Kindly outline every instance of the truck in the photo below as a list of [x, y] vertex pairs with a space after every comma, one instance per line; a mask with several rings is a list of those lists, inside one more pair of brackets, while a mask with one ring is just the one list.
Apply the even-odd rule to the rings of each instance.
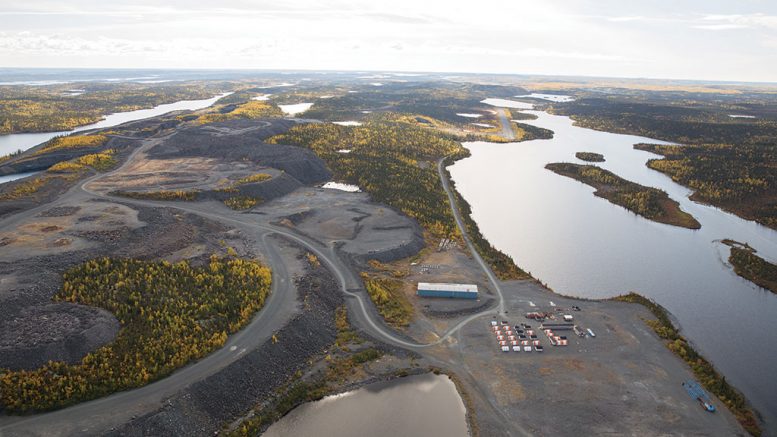
[[682, 383], [682, 384], [691, 398], [698, 401], [707, 412], [714, 413], [716, 409], [711, 400], [705, 391], [701, 387], [697, 382], [693, 381], [686, 381]]

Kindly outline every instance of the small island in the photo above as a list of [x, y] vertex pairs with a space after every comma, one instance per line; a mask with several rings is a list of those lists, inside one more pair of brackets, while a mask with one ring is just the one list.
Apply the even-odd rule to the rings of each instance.
[[756, 255], [757, 251], [746, 243], [741, 243], [730, 239], [726, 239], [721, 242], [731, 247], [729, 261], [733, 267], [736, 274], [773, 293], [777, 293], [777, 265], [771, 263]]
[[605, 160], [604, 156], [601, 154], [593, 152], [578, 152], [574, 154], [576, 158], [584, 161], [591, 162], [604, 162]]
[[595, 195], [606, 199], [612, 203], [623, 207], [645, 218], [661, 223], [692, 229], [698, 229], [702, 226], [693, 216], [681, 210], [678, 203], [669, 197], [666, 192], [652, 187], [647, 187], [624, 179], [607, 170], [591, 165], [582, 165], [570, 163], [550, 163], [544, 167], [563, 176], [569, 177], [596, 188]]

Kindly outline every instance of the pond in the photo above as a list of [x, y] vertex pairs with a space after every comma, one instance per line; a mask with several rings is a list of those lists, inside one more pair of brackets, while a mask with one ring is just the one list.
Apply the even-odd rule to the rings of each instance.
[[464, 437], [468, 436], [464, 405], [453, 382], [445, 375], [424, 374], [368, 385], [363, 388], [302, 405], [271, 426], [262, 436], [268, 437], [297, 436], [379, 437], [400, 436], [427, 436]]

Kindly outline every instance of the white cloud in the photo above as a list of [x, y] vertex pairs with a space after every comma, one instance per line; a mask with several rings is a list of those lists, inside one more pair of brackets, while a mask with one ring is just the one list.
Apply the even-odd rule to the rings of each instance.
[[724, 30], [733, 29], [756, 28], [763, 28], [773, 30], [777, 30], [777, 15], [768, 15], [761, 13], [756, 13], [744, 15], [740, 14], [722, 15], [707, 15], [701, 18], [700, 22], [709, 24], [699, 24], [694, 26], [695, 28], [711, 30]]

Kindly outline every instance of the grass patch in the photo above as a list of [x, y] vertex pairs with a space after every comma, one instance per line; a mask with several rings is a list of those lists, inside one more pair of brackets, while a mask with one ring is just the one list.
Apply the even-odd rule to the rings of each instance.
[[223, 201], [224, 204], [231, 209], [236, 210], [246, 210], [251, 209], [262, 201], [258, 198], [249, 196], [233, 196], [228, 198]]
[[746, 431], [754, 436], [760, 436], [762, 432], [753, 410], [748, 406], [744, 396], [727, 382], [724, 376], [717, 372], [711, 364], [694, 350], [685, 338], [681, 336], [671, 321], [665, 309], [651, 300], [636, 293], [629, 294], [616, 297], [612, 300], [642, 304], [657, 318], [653, 320], [646, 320], [646, 322], [665, 343], [668, 348], [688, 364], [696, 377], [707, 390], [715, 395], [726, 405]]
[[14, 184], [12, 188], [6, 192], [0, 193], [0, 200], [14, 200], [35, 194], [49, 182], [52, 178], [48, 176], [41, 176], [28, 180]]
[[62, 289], [55, 295], [54, 300], [99, 307], [114, 314], [122, 326], [114, 342], [89, 354], [78, 364], [70, 365], [63, 362], [50, 362], [36, 371], [0, 371], [0, 401], [6, 410], [14, 413], [49, 410], [100, 397], [119, 391], [141, 386], [168, 375], [191, 361], [202, 357], [223, 345], [229, 335], [244, 326], [263, 305], [270, 292], [271, 271], [254, 261], [231, 258], [220, 258], [214, 255], [204, 267], [193, 267], [185, 261], [174, 264], [165, 261], [151, 262], [129, 259], [104, 258], [88, 261], [64, 273]]
[[[195, 123], [200, 125], [237, 119], [251, 119], [275, 117], [283, 117], [283, 112], [278, 106], [270, 102], [264, 101], [257, 101], [253, 100], [235, 106], [232, 110], [225, 112], [211, 112], [200, 115], [195, 119]], [[223, 110], [227, 107], [222, 107], [221, 110]]]
[[370, 297], [381, 315], [388, 324], [394, 327], [399, 328], [407, 326], [411, 320], [414, 312], [413, 307], [409, 300], [402, 290], [403, 282], [399, 280], [395, 279], [372, 276], [363, 272], [361, 276]]
[[199, 191], [193, 190], [189, 191], [179, 190], [167, 190], [144, 192], [138, 192], [119, 190], [110, 192], [111, 195], [126, 197], [135, 199], [169, 201], [174, 201], [178, 200], [183, 201], [192, 201], [196, 200], [199, 193]]
[[81, 148], [92, 148], [102, 146], [107, 142], [108, 136], [96, 134], [98, 135], [76, 135], [56, 137], [47, 142], [45, 145], [38, 150], [34, 152], [32, 156], [40, 155], [46, 153], [57, 151]]
[[60, 162], [50, 167], [47, 171], [61, 173], [75, 173], [83, 171], [90, 167], [100, 172], [105, 172], [115, 167], [117, 162], [114, 156], [115, 152], [112, 148], [103, 152], [94, 154], [90, 154], [79, 157], [69, 161]]

